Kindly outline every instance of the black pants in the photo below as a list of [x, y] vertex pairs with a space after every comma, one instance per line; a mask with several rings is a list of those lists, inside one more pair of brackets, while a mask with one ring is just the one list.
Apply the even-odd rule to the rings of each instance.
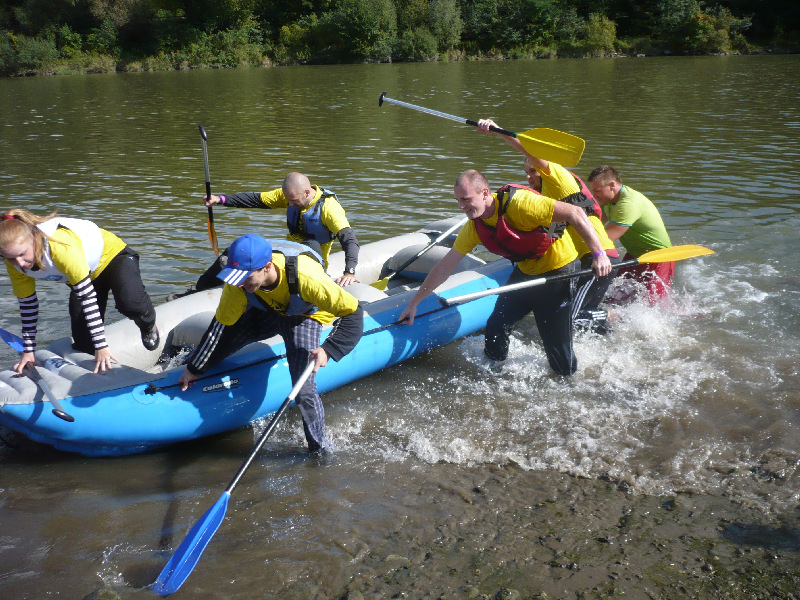
[[[608, 289], [616, 275], [616, 271], [612, 268], [612, 272], [605, 276], [595, 279], [587, 292], [579, 309], [578, 318], [589, 318], [585, 316], [597, 310], [599, 305], [604, 299]], [[591, 254], [586, 254], [581, 259], [581, 270], [591, 268], [593, 260]], [[581, 276], [577, 281], [576, 287], [579, 289], [594, 278], [593, 274]], [[617, 257], [609, 257], [612, 267], [622, 260]]]
[[[572, 344], [572, 318], [571, 313], [575, 279], [568, 279], [504, 293], [499, 296], [494, 310], [488, 319], [485, 331], [485, 356], [493, 360], [506, 360], [508, 353], [511, 333], [514, 327], [523, 317], [532, 312], [551, 368], [560, 375], [573, 375], [577, 369], [577, 360], [574, 354]], [[524, 274], [516, 266], [507, 283], [508, 285], [541, 277]], [[578, 270], [580, 264], [577, 259], [562, 268], [548, 272], [544, 275], [572, 273]]]
[[[96, 294], [101, 317], [105, 320], [105, 316], [109, 292], [113, 293], [116, 309], [124, 316], [134, 321], [141, 331], [148, 331], [156, 321], [156, 314], [151, 300], [144, 287], [139, 268], [139, 255], [127, 246], [115, 256], [98, 277], [92, 281]], [[92, 354], [96, 351], [84, 317], [81, 302], [73, 290], [69, 299], [69, 308], [74, 348], [79, 351]]]
[[195, 291], [203, 291], [224, 285], [223, 282], [217, 276], [227, 263], [228, 248], [225, 248], [213, 263], [209, 267], [198, 279], [195, 285]]

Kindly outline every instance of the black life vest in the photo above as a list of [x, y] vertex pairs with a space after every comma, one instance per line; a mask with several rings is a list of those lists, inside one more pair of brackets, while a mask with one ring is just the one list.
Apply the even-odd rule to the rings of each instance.
[[[290, 241], [271, 241], [273, 252], [278, 252], [284, 255], [285, 259], [284, 273], [289, 287], [290, 297], [289, 305], [284, 314], [291, 316], [312, 314], [318, 310], [317, 306], [303, 299], [299, 291], [298, 279], [299, 275], [298, 266], [298, 256], [303, 253], [312, 257], [324, 266], [323, 258], [314, 250], [303, 244]], [[268, 311], [274, 309], [256, 294], [244, 290], [249, 306]]]
[[491, 252], [507, 258], [513, 262], [519, 262], [526, 259], [541, 257], [557, 239], [561, 238], [566, 228], [566, 223], [560, 222], [552, 222], [549, 228], [541, 226], [531, 231], [520, 231], [510, 226], [506, 221], [504, 216], [516, 190], [523, 189], [539, 194], [536, 190], [525, 186], [514, 184], [506, 184], [497, 190], [498, 212], [497, 224], [494, 228], [486, 224], [482, 219], [478, 218], [473, 221], [477, 233], [484, 247]]
[[602, 210], [599, 204], [593, 196], [588, 187], [578, 176], [571, 172], [568, 173], [574, 177], [580, 189], [580, 190], [562, 199], [561, 201], [577, 206], [583, 209], [587, 216], [594, 216], [601, 218], [602, 214]]

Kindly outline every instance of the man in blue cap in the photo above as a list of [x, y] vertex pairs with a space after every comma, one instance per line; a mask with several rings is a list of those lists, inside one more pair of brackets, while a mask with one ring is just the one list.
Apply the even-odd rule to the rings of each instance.
[[[334, 282], [323, 269], [321, 258], [305, 246], [291, 242], [270, 242], [258, 235], [249, 234], [240, 237], [230, 246], [228, 263], [218, 276], [225, 283], [216, 313], [198, 346], [189, 358], [179, 383], [184, 391], [202, 374], [215, 364], [247, 344], [279, 334], [283, 338], [292, 381], [296, 383], [309, 361], [315, 361], [314, 373], [331, 358], [338, 361], [355, 347], [363, 332], [363, 312], [356, 298]], [[325, 430], [324, 409], [312, 374], [301, 389], [295, 401], [301, 412], [307, 442], [310, 452], [324, 452], [332, 449]], [[321, 346], [320, 338], [322, 327], [332, 323], [338, 318], [338, 322]]]

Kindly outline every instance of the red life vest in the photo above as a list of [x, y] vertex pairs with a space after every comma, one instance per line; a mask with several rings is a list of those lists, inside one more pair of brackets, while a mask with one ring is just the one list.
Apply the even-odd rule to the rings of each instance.
[[478, 218], [473, 221], [477, 233], [482, 243], [487, 250], [516, 262], [531, 258], [540, 258], [553, 243], [562, 236], [567, 224], [555, 222], [548, 228], [541, 226], [531, 231], [519, 231], [509, 225], [504, 217], [516, 189], [523, 189], [540, 194], [531, 188], [515, 184], [507, 184], [497, 190], [498, 208], [498, 215], [496, 227], [492, 227], [486, 224], [482, 219]]
[[602, 213], [602, 209], [595, 199], [586, 185], [578, 176], [571, 172], [569, 172], [575, 179], [579, 186], [580, 190], [562, 199], [562, 201], [583, 208], [587, 216], [595, 216], [601, 219]]

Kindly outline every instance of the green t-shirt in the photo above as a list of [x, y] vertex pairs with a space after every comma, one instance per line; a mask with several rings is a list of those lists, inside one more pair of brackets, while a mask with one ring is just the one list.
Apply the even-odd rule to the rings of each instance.
[[608, 204], [603, 207], [604, 212], [609, 221], [615, 224], [628, 227], [627, 231], [619, 238], [628, 253], [635, 257], [639, 257], [647, 252], [672, 246], [670, 239], [659, 212], [652, 202], [642, 194], [627, 186], [623, 186], [619, 194], [618, 201], [614, 204]]

